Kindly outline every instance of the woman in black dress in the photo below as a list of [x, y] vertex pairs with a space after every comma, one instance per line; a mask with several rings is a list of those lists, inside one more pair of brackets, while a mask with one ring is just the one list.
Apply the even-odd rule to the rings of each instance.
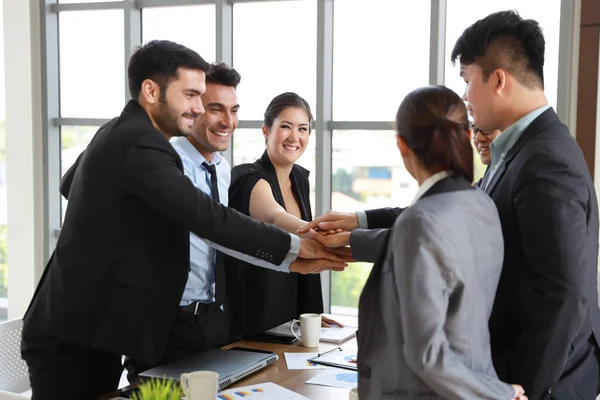
[[[297, 94], [286, 92], [274, 98], [265, 111], [262, 132], [265, 138], [266, 149], [261, 158], [254, 163], [235, 166], [232, 170], [232, 177], [229, 194], [229, 206], [258, 220], [276, 225], [285, 230], [293, 233], [312, 219], [309, 195], [309, 171], [295, 163], [307, 147], [313, 119], [309, 104]], [[230, 320], [232, 335], [237, 338], [261, 334], [270, 329], [298, 317], [303, 313], [323, 313], [323, 305], [320, 276], [281, 272], [260, 268], [250, 268], [241, 261], [228, 257], [225, 262], [226, 270], [226, 295], [225, 310]], [[322, 317], [324, 325], [338, 322]]]

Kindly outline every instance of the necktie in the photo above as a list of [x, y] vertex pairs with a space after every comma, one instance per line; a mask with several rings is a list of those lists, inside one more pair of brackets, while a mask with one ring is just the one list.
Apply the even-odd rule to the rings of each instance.
[[[225, 294], [225, 273], [223, 259], [223, 254], [216, 250], [215, 263], [215, 300], [217, 305], [223, 305]], [[212, 197], [215, 201], [220, 202], [218, 187], [217, 174], [215, 165], [204, 162], [203, 165], [210, 175]]]

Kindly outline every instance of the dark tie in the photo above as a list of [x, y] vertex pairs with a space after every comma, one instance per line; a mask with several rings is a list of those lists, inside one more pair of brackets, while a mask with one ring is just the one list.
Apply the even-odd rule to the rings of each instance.
[[[223, 305], [225, 294], [225, 273], [222, 253], [216, 250], [215, 263], [215, 300], [217, 305]], [[211, 189], [212, 197], [215, 201], [220, 202], [220, 198], [218, 188], [217, 174], [215, 165], [204, 162], [203, 165], [209, 173], [211, 177]]]

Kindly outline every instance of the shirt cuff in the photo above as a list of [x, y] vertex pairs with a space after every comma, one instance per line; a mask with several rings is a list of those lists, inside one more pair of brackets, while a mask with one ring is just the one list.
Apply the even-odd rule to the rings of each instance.
[[282, 263], [280, 264], [278, 269], [282, 272], [289, 273], [290, 264], [297, 259], [300, 249], [301, 243], [301, 239], [297, 236], [293, 234], [290, 234], [291, 240], [290, 245], [290, 249], [287, 255]]
[[363, 229], [368, 229], [368, 221], [367, 216], [365, 211], [358, 211], [356, 212], [358, 219], [358, 228]]

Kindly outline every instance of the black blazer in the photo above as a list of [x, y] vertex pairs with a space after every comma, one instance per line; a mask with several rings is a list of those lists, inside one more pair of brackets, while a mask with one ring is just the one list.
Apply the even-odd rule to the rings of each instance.
[[[227, 292], [224, 310], [229, 317], [231, 334], [236, 338], [260, 334], [267, 330], [298, 317], [303, 313], [323, 313], [323, 308], [320, 275], [302, 275], [295, 273], [286, 274], [262, 268], [248, 268], [245, 262], [227, 257], [225, 261]], [[270, 185], [274, 198], [278, 204], [285, 208], [285, 204], [274, 167], [265, 151], [262, 157], [254, 163], [238, 165], [232, 169], [232, 179], [230, 187], [229, 206], [249, 216], [250, 195], [257, 182], [262, 178]], [[300, 208], [302, 220], [312, 221], [310, 202], [309, 171], [298, 165], [294, 165], [290, 174], [292, 190]]]
[[568, 398], [558, 392], [570, 383], [564, 377], [580, 363], [585, 353], [597, 348], [600, 331], [600, 315], [597, 292], [598, 232], [598, 208], [594, 185], [580, 148], [552, 109], [548, 109], [530, 124], [506, 156], [504, 161], [485, 188], [497, 206], [502, 225], [505, 248], [503, 269], [490, 322], [490, 334], [494, 364], [500, 378], [507, 382], [522, 384], [529, 399], [539, 399], [553, 391], [557, 398]]
[[46, 268], [24, 319], [23, 348], [27, 347], [28, 339], [48, 338], [135, 357], [145, 364], [154, 365], [161, 357], [172, 325], [175, 319], [189, 272], [189, 231], [233, 250], [278, 264], [282, 263], [290, 249], [290, 235], [277, 227], [261, 223], [221, 205], [196, 188], [183, 172], [181, 159], [165, 137], [154, 127], [146, 113], [136, 101], [129, 101], [121, 115], [100, 128], [85, 152], [63, 180], [62, 189], [69, 199], [66, 215], [55, 250]]

